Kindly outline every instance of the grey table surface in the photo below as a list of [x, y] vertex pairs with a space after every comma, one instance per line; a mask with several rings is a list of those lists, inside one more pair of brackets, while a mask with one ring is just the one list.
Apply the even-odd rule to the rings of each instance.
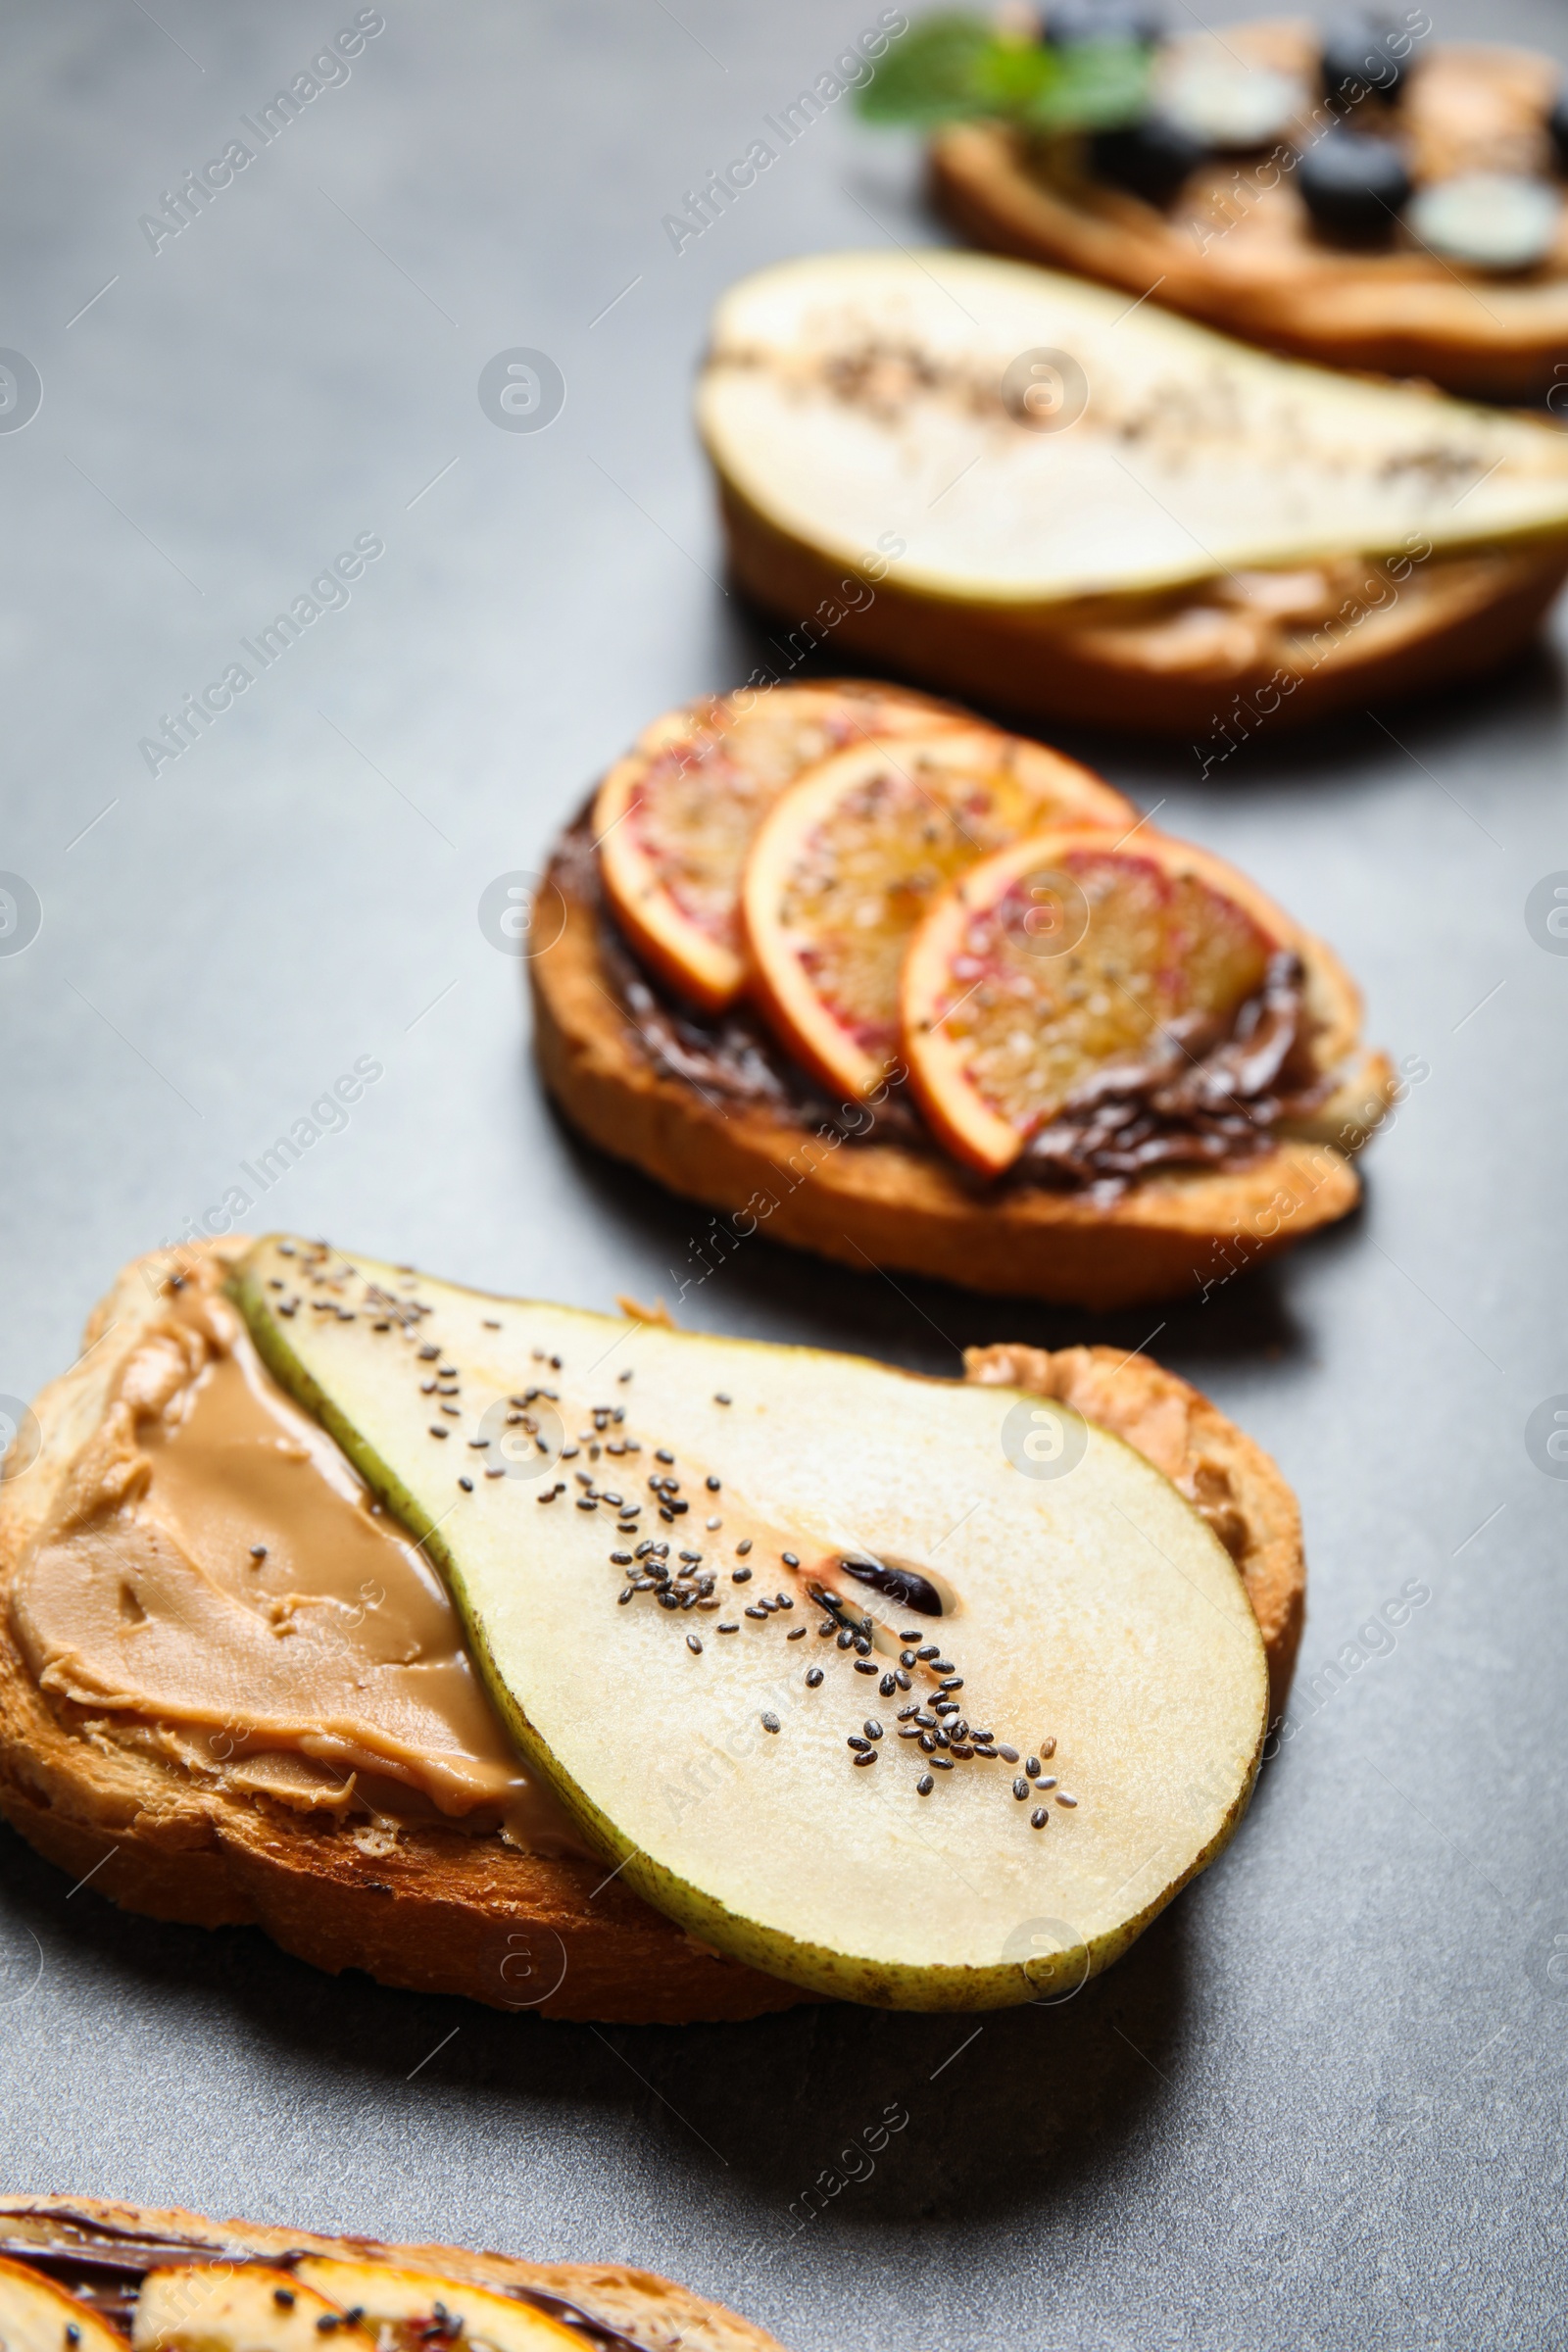
[[[1081, 741], [1141, 803], [1244, 865], [1338, 946], [1367, 986], [1370, 1031], [1414, 1072], [1355, 1219], [1279, 1265], [1166, 1311], [1097, 1320], [831, 1269], [754, 1241], [682, 1299], [693, 1325], [847, 1346], [943, 1372], [967, 1341], [1148, 1337], [1273, 1449], [1303, 1496], [1312, 1573], [1309, 1620], [1290, 1720], [1240, 1839], [1114, 1971], [1065, 2007], [945, 2021], [814, 2007], [747, 2028], [592, 2032], [318, 1976], [244, 1931], [209, 1936], [123, 1917], [0, 1832], [0, 2181], [661, 2268], [750, 2312], [794, 2346], [1538, 2346], [1564, 2342], [1564, 2043], [1568, 2021], [1562, 1480], [1530, 1417], [1568, 1385], [1563, 1310], [1562, 1100], [1568, 961], [1531, 935], [1526, 897], [1568, 862], [1561, 621], [1553, 643], [1487, 690], [1255, 742], [1201, 783], [1190, 749]], [[362, 1054], [385, 1071], [255, 1213], [490, 1287], [602, 1306], [689, 1279], [706, 1217], [579, 1148], [552, 1118], [531, 1072], [515, 965], [486, 943], [475, 908], [493, 876], [529, 867], [592, 777], [656, 710], [745, 675], [762, 640], [728, 593], [688, 395], [711, 299], [746, 269], [804, 250], [931, 239], [913, 149], [830, 111], [722, 220], [677, 255], [661, 220], [876, 14], [828, 0], [384, 7], [385, 29], [180, 234], [152, 243], [139, 220], [355, 17], [346, 3], [35, 0], [0, 24], [0, 182], [9, 223], [0, 338], [39, 371], [42, 409], [0, 442], [6, 543], [1, 862], [37, 892], [43, 923], [24, 953], [1, 956], [6, 1165], [0, 1390], [24, 1396], [73, 1358], [84, 1311], [122, 1258], [182, 1232]], [[183, 756], [150, 768], [140, 743], [362, 533], [385, 552]], [[516, 346], [552, 355], [567, 399], [547, 432], [498, 431], [475, 395], [484, 363]], [[1500, 31], [1568, 53], [1560, 6], [1435, 6], [1441, 32]], [[891, 2101], [909, 2123], [807, 2227], [790, 2211]], [[1421, 1595], [1395, 1636], [1361, 1629], [1409, 1587]]]

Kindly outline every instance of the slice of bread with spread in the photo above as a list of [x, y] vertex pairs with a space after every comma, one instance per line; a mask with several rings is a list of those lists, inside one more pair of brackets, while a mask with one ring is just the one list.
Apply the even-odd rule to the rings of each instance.
[[836, 253], [773, 266], [733, 286], [718, 304], [697, 402], [736, 579], [797, 645], [824, 640], [936, 691], [968, 695], [1004, 711], [1187, 737], [1201, 774], [1254, 733], [1485, 674], [1532, 640], [1568, 568], [1568, 438], [1547, 423], [1275, 357], [1102, 285], [976, 254]]
[[1173, 39], [1155, 55], [1149, 116], [1127, 130], [1041, 135], [994, 119], [944, 126], [931, 144], [931, 177], [939, 206], [964, 235], [986, 249], [1097, 279], [1251, 341], [1330, 366], [1424, 378], [1463, 394], [1538, 400], [1559, 382], [1568, 339], [1568, 227], [1562, 212], [1565, 127], [1561, 69], [1547, 57], [1510, 46], [1435, 42], [1412, 10], [1403, 28], [1369, 24], [1358, 56], [1299, 20], [1267, 21]]
[[[358, 1966], [384, 1983], [564, 2017], [666, 2022], [750, 2016], [793, 2002], [793, 1990], [713, 1955], [611, 1880], [544, 1790], [529, 1785], [468, 1662], [455, 1615], [431, 1569], [362, 1501], [359, 1481], [330, 1440], [292, 1405], [261, 1364], [221, 1285], [245, 1243], [134, 1260], [90, 1319], [78, 1362], [36, 1398], [37, 1458], [0, 1486], [0, 1809], [49, 1860], [126, 1907], [204, 1927], [258, 1924], [289, 1952], [333, 1972]], [[258, 1525], [269, 1533], [270, 1557], [251, 1558]], [[275, 1499], [282, 1477], [307, 1494]]]
[[[1233, 874], [1227, 888], [1255, 905], [1295, 960], [1294, 1026], [1299, 1084], [1243, 1102], [1240, 1080], [1221, 1087], [1234, 1125], [1203, 1138], [1152, 1122], [1133, 1151], [1020, 1159], [1000, 1183], [987, 1183], [943, 1150], [891, 1061], [891, 1079], [860, 1095], [808, 1075], [748, 969], [736, 908], [753, 845], [762, 857], [795, 797], [820, 803], [822, 782], [848, 761], [851, 817], [887, 806], [902, 826], [913, 812], [920, 856], [939, 829], [938, 792], [956, 759], [989, 791], [974, 727], [925, 739], [899, 736], [821, 760], [819, 704], [828, 688], [751, 689], [653, 722], [632, 759], [616, 763], [612, 818], [603, 793], [557, 846], [530, 936], [536, 1053], [548, 1088], [574, 1127], [671, 1189], [726, 1214], [690, 1247], [692, 1281], [757, 1231], [851, 1265], [916, 1271], [977, 1290], [1104, 1308], [1209, 1290], [1352, 1209], [1360, 1194], [1352, 1158], [1385, 1112], [1394, 1080], [1387, 1059], [1361, 1048], [1359, 994], [1336, 956]], [[1088, 770], [991, 731], [1015, 779], [1055, 761], [1054, 781], [1128, 858], [1156, 838]], [[816, 760], [763, 812], [750, 787], [752, 734], [764, 729], [771, 774], [795, 697], [807, 698], [806, 729]], [[898, 940], [866, 927], [875, 823], [864, 821], [842, 859], [859, 898], [846, 939], [877, 938], [895, 965]], [[901, 920], [939, 878], [901, 852], [893, 860]], [[725, 956], [732, 993], [716, 1005], [704, 976], [704, 941]], [[638, 870], [637, 927], [626, 922], [616, 863]], [[681, 952], [694, 980], [678, 990], [669, 942], [695, 928], [699, 944]], [[658, 964], [634, 946], [654, 905], [662, 945]], [[963, 851], [983, 847], [972, 808], [959, 821]], [[690, 815], [706, 808], [712, 855]], [[837, 683], [855, 708], [870, 690]], [[1193, 1055], [1175, 1046], [1180, 1068], [1196, 1073]], [[640, 827], [635, 858], [623, 844]]]
[[657, 2275], [616, 2263], [536, 2263], [441, 2244], [404, 2244], [236, 2221], [214, 2222], [182, 2209], [159, 2209], [90, 2197], [0, 2195], [0, 2339], [17, 2352], [304, 2352], [327, 2335], [351, 2352], [447, 2352], [472, 2341], [496, 2352], [666, 2352], [698, 2340], [710, 2352], [780, 2352], [774, 2338], [736, 2313]]
[[[377, 1511], [334, 1443], [282, 1394], [256, 1354], [222, 1286], [248, 1245], [233, 1239], [132, 1262], [91, 1319], [78, 1362], [40, 1395], [0, 1482], [0, 1811], [49, 1861], [126, 1908], [197, 1926], [257, 1925], [294, 1955], [333, 1972], [357, 1966], [386, 1984], [563, 2018], [669, 2023], [751, 2017], [797, 2001], [796, 1989], [719, 1957], [622, 1888], [522, 1768], [470, 1664], [452, 1605], [422, 1555]], [[1055, 1396], [1127, 1441], [1196, 1504], [1240, 1569], [1265, 1643], [1273, 1712], [1282, 1707], [1300, 1629], [1305, 1575], [1296, 1502], [1272, 1461], [1186, 1383], [1136, 1353], [989, 1348], [970, 1356], [968, 1377]]]

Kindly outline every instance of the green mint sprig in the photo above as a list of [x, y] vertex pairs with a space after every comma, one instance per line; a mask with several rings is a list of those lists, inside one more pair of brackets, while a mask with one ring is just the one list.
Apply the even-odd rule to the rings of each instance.
[[1133, 120], [1146, 106], [1152, 54], [1143, 43], [1116, 38], [1059, 48], [1001, 32], [984, 18], [946, 12], [917, 22], [889, 51], [858, 94], [858, 109], [866, 122], [930, 128], [947, 122], [999, 118], [1038, 131], [1108, 127]]

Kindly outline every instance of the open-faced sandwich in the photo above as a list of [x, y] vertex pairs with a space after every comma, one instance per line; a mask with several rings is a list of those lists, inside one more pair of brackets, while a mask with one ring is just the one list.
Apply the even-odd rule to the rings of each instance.
[[799, 641], [829, 639], [917, 680], [1011, 710], [1188, 736], [1204, 770], [1243, 738], [1379, 698], [1481, 675], [1530, 641], [1568, 569], [1568, 437], [1549, 424], [1275, 357], [1089, 281], [973, 254], [890, 252], [818, 256], [766, 269], [734, 286], [718, 304], [697, 400], [736, 580]]
[[[1392, 1082], [1387, 1060], [1361, 1050], [1359, 995], [1335, 956], [1227, 864], [1157, 832], [1099, 776], [1040, 745], [867, 684], [750, 687], [658, 719], [560, 844], [541, 895], [531, 968], [540, 1066], [561, 1107], [596, 1144], [733, 1220], [710, 1236], [716, 1256], [759, 1230], [855, 1265], [909, 1269], [986, 1291], [1105, 1307], [1205, 1289], [1349, 1210], [1359, 1196], [1351, 1156], [1383, 1113]], [[705, 1246], [694, 1250], [694, 1279], [714, 1262]]]
[[1454, 391], [1536, 399], [1561, 380], [1568, 347], [1568, 101], [1559, 65], [1520, 48], [1437, 42], [1424, 8], [1338, 16], [1325, 27], [1296, 18], [1201, 30], [1194, 18], [1167, 38], [1154, 0], [1058, 0], [1039, 19], [998, 24], [948, 15], [915, 26], [884, 60], [861, 102], [872, 119], [930, 126], [932, 174], [940, 204], [965, 235], [989, 249], [1082, 273], [1248, 338], [1329, 365], [1426, 377]]
[[1006, 2006], [1107, 1966], [1231, 1837], [1248, 1802], [1268, 1720], [1282, 1708], [1302, 1621], [1304, 1573], [1296, 1501], [1272, 1462], [1199, 1394], [1146, 1358], [1099, 1348], [974, 1350], [963, 1381], [926, 1380], [840, 1354], [686, 1335], [663, 1325], [482, 1295], [306, 1242], [277, 1238], [137, 1261], [96, 1312], [79, 1362], [43, 1393], [0, 1487], [0, 1810], [51, 1860], [126, 1907], [192, 1924], [254, 1923], [315, 1964], [557, 2017], [668, 2021], [748, 2017], [812, 1996], [931, 2010]]
[[342, 2237], [83, 2197], [0, 2195], [0, 2340], [10, 2352], [320, 2352], [324, 2338], [345, 2352], [664, 2352], [699, 2342], [709, 2352], [779, 2352], [774, 2338], [729, 2310], [658, 2276], [616, 2264], [531, 2263], [441, 2244], [391, 2244], [364, 2236]]

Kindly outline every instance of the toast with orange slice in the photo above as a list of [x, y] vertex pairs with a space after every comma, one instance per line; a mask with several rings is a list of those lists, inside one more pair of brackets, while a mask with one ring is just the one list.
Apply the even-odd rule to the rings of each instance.
[[[1155, 833], [1109, 785], [1054, 753], [945, 712], [938, 727], [830, 753], [772, 795], [716, 912], [743, 962], [743, 987], [715, 1013], [637, 950], [587, 816], [566, 832], [551, 864], [552, 943], [530, 962], [540, 1067], [562, 1109], [593, 1142], [730, 1219], [691, 1248], [696, 1279], [756, 1231], [852, 1264], [921, 1272], [972, 1288], [1102, 1308], [1210, 1290], [1353, 1207], [1360, 1191], [1351, 1161], [1392, 1099], [1390, 1064], [1359, 1048], [1359, 995], [1335, 956], [1229, 866]], [[1096, 903], [1090, 945], [1030, 932], [1029, 876], [1064, 858], [1084, 872], [1067, 890]], [[998, 1097], [984, 1066], [967, 1068], [958, 1036], [1014, 1054], [1027, 1100]], [[977, 956], [954, 911], [975, 888], [990, 892], [999, 938]], [[997, 883], [1017, 849], [1026, 898], [1020, 908]], [[787, 729], [793, 688], [778, 687], [772, 723]]]

